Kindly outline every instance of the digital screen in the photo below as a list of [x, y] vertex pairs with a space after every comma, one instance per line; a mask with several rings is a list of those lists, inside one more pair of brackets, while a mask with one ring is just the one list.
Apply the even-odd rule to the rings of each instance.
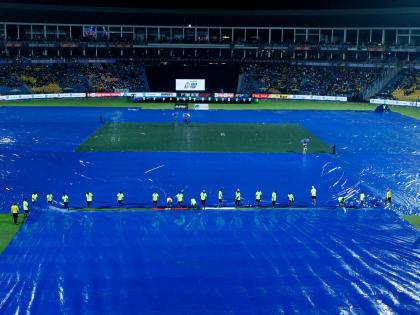
[[97, 31], [96, 26], [84, 26], [83, 29], [83, 36], [86, 37], [96, 37]]
[[205, 91], [205, 79], [176, 79], [176, 91]]

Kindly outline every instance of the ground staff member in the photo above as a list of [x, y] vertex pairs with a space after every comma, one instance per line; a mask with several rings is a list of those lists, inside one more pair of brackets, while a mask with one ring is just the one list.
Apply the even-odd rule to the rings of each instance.
[[219, 208], [222, 207], [223, 195], [223, 190], [221, 187], [218, 192], [218, 206]]
[[288, 198], [288, 206], [291, 207], [293, 205], [294, 201], [294, 196], [290, 191], [287, 196]]
[[190, 116], [190, 114], [188, 113], [184, 113], [183, 116], [185, 125], [186, 124], [188, 124]]
[[124, 196], [123, 192], [121, 191], [119, 191], [118, 195], [117, 193], [117, 198], [118, 206], [121, 207], [123, 202]]
[[169, 195], [169, 198], [168, 196], [166, 200], [167, 204], [167, 208], [172, 208], [172, 205], [173, 201], [171, 197]]
[[159, 194], [157, 192], [153, 192], [155, 193], [152, 193], [152, 199], [153, 207], [156, 208], [158, 203]]
[[52, 204], [53, 200], [53, 195], [50, 191], [46, 196], [47, 202], [50, 204]]
[[24, 197], [23, 206], [22, 204], [25, 215], [25, 217], [27, 217], [29, 212], [29, 204], [26, 197], [25, 199]]
[[197, 207], [197, 203], [195, 198], [191, 198], [190, 202], [191, 206], [191, 208], [196, 209]]
[[68, 209], [68, 205], [69, 199], [68, 195], [65, 193], [63, 193], [62, 197], [63, 205], [64, 209]]
[[19, 209], [17, 203], [14, 203], [11, 207], [11, 213], [13, 217], [14, 224], [17, 225], [18, 225], [17, 219], [18, 220]]
[[35, 203], [36, 203], [38, 199], [38, 195], [37, 192], [34, 192], [31, 197], [32, 197], [31, 200], [32, 200], [32, 204], [35, 205]]
[[360, 206], [363, 207], [364, 207], [365, 200], [365, 196], [364, 192], [361, 192], [359, 198], [360, 202]]
[[85, 194], [86, 198], [87, 206], [89, 208], [91, 208], [92, 203], [93, 199], [93, 194], [90, 192], [86, 192], [86, 196]]
[[200, 193], [200, 197], [202, 208], [205, 209], [206, 205], [207, 194], [205, 190], [204, 190]]
[[277, 199], [277, 195], [276, 191], [273, 191], [272, 193], [272, 197], [271, 199], [272, 203], [272, 207], [274, 208], [276, 204]]
[[386, 192], [385, 207], [388, 203], [391, 204], [391, 191], [388, 187], [387, 189]]
[[317, 192], [314, 186], [312, 186], [311, 193], [312, 203], [313, 207], [316, 207], [316, 202]]
[[240, 206], [241, 194], [239, 189], [238, 188], [235, 194], [235, 207], [239, 207]]
[[180, 190], [176, 196], [177, 200], [177, 202], [179, 207], [182, 207], [183, 199], [183, 194]]
[[260, 189], [257, 190], [255, 196], [256, 194], [256, 207], [259, 207], [261, 199], [262, 193]]

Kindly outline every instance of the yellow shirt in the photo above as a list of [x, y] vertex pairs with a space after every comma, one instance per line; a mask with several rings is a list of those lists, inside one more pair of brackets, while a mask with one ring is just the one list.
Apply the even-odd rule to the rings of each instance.
[[316, 192], [317, 192], [315, 188], [311, 189], [311, 195], [312, 197], [316, 197]]
[[63, 195], [62, 198], [63, 202], [68, 202], [69, 198], [68, 195]]
[[19, 209], [17, 205], [12, 205], [11, 208], [11, 213], [15, 214], [18, 213], [19, 213]]
[[117, 199], [118, 201], [122, 201], [124, 198], [124, 194], [122, 193], [118, 193], [117, 195]]
[[90, 202], [93, 200], [93, 194], [89, 192], [90, 193], [86, 193], [86, 199], [89, 203]]
[[256, 194], [256, 199], [259, 200], [261, 199], [262, 192], [261, 191], [257, 191]]
[[272, 194], [272, 201], [276, 201], [277, 197], [277, 195], [274, 191]]
[[208, 195], [204, 192], [201, 192], [200, 195], [200, 197], [202, 201], [206, 200], [207, 196]]
[[24, 211], [28, 211], [29, 209], [29, 203], [27, 201], [23, 201], [23, 209]]
[[157, 202], [155, 201], [159, 201], [158, 200], [159, 195], [157, 193], [153, 193], [152, 196], [152, 201]]
[[179, 193], [176, 195], [177, 199], [178, 202], [182, 202], [183, 200], [183, 194], [181, 193]]

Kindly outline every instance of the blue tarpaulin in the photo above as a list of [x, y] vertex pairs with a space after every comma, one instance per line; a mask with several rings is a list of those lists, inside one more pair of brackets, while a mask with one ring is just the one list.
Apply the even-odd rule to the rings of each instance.
[[[0, 314], [147, 314], [160, 312], [180, 314], [207, 313], [273, 314], [308, 313], [384, 313], [417, 314], [420, 300], [418, 232], [398, 217], [399, 213], [419, 213], [420, 209], [420, 135], [418, 121], [395, 113], [336, 111], [200, 111], [191, 113], [191, 122], [300, 123], [327, 144], [336, 143], [337, 154], [268, 154], [143, 152], [131, 153], [76, 153], [74, 149], [100, 126], [100, 116], [105, 121], [140, 121], [173, 122], [173, 111], [151, 111], [135, 109], [89, 108], [2, 108], [0, 114], [0, 210], [8, 213], [12, 201], [20, 202], [37, 190], [41, 200], [15, 238], [0, 258]], [[209, 204], [217, 205], [217, 189], [224, 187], [225, 205], [233, 206], [235, 190], [240, 187], [244, 205], [253, 205], [257, 187], [263, 191], [263, 205], [270, 205], [271, 191], [277, 190], [279, 206], [286, 206], [287, 191], [294, 192], [296, 207], [310, 208], [310, 189], [313, 184], [318, 189], [318, 210], [212, 211], [162, 211], [82, 212], [62, 210], [61, 193], [68, 192], [71, 207], [84, 207], [86, 190], [94, 193], [94, 207], [116, 207], [116, 192], [124, 190], [126, 207], [151, 207], [151, 192], [158, 191], [162, 202], [166, 196], [173, 196], [182, 188], [186, 200], [198, 196], [202, 188], [207, 191]], [[360, 190], [365, 192], [368, 206], [380, 208], [362, 210], [334, 209], [338, 196], [346, 196], [346, 205], [356, 207]], [[382, 209], [386, 188], [392, 189], [392, 208]], [[48, 206], [44, 197], [49, 190], [54, 194], [54, 205]]]
[[67, 212], [49, 211], [33, 214], [0, 258], [0, 314], [224, 314], [290, 314], [294, 313], [357, 314], [418, 314], [420, 299], [419, 233], [402, 221], [394, 212], [385, 210], [317, 210], [246, 210], [242, 211], [216, 210], [112, 212]]
[[191, 120], [195, 122], [221, 122], [300, 123], [328, 144], [336, 143], [337, 155], [321, 154], [248, 154], [226, 153], [173, 153], [169, 152], [143, 153], [75, 153], [75, 148], [92, 134], [100, 125], [99, 116], [106, 121], [152, 121], [173, 122], [172, 111], [157, 111], [132, 109], [80, 108], [0, 108], [0, 135], [0, 209], [8, 212], [12, 201], [20, 202], [36, 190], [40, 195], [40, 207], [48, 207], [44, 197], [49, 190], [54, 194], [54, 207], [61, 207], [61, 194], [66, 191], [70, 198], [70, 207], [85, 207], [84, 194], [88, 190], [94, 194], [94, 207], [115, 206], [117, 191], [122, 190], [126, 193], [126, 206], [151, 206], [151, 192], [158, 191], [162, 201], [165, 196], [173, 196], [182, 188], [186, 198], [197, 197], [202, 188], [207, 190], [210, 204], [217, 204], [217, 190], [223, 186], [227, 205], [233, 204], [235, 190], [240, 187], [245, 204], [253, 204], [256, 187], [263, 190], [263, 204], [269, 204], [271, 191], [277, 190], [280, 202], [286, 202], [287, 191], [294, 192], [296, 203], [303, 206], [310, 205], [309, 192], [312, 185], [317, 186], [319, 206], [335, 206], [339, 195], [345, 196], [348, 204], [356, 205], [359, 191], [364, 191], [371, 206], [383, 202], [386, 188], [393, 190], [394, 210], [405, 213], [417, 213], [420, 205], [420, 182], [418, 169], [420, 149], [420, 135], [418, 121], [395, 113], [377, 114], [372, 112], [324, 111], [204, 111], [192, 112]]

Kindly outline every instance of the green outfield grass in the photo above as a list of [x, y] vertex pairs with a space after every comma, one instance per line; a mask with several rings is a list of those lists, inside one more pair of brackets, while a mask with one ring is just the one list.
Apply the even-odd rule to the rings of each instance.
[[420, 108], [407, 107], [397, 106], [390, 106], [391, 110], [394, 112], [396, 112], [406, 116], [420, 120]]
[[[283, 100], [279, 101], [273, 100], [262, 100], [257, 103], [245, 104], [223, 103], [213, 104], [209, 104], [210, 109], [238, 110], [243, 109], [266, 109], [270, 110], [283, 109], [302, 109], [346, 110], [373, 110], [376, 106], [365, 103], [343, 102], [320, 102]], [[174, 102], [162, 103], [134, 103], [127, 98], [87, 98], [85, 99], [58, 99], [36, 100], [10, 101], [0, 102], [0, 106], [32, 106], [77, 107], [141, 107], [145, 109], [174, 109]]]
[[21, 226], [24, 220], [22, 214], [19, 215], [19, 217], [18, 221], [19, 225], [17, 225], [13, 224], [13, 219], [11, 215], [9, 214], [0, 214], [0, 254], [2, 253], [14, 236], [17, 232]]
[[253, 152], [276, 153], [293, 152], [298, 153], [302, 152], [302, 144], [299, 140], [309, 138], [308, 153], [327, 153], [331, 151], [328, 146], [302, 126], [295, 124], [225, 124], [191, 123], [187, 125], [183, 123], [110, 123], [100, 127], [97, 131], [77, 148], [78, 152], [158, 152]]
[[403, 216], [403, 218], [409, 222], [411, 224], [418, 229], [420, 229], [420, 216]]
[[[365, 103], [343, 102], [311, 101], [275, 100], [262, 100], [257, 103], [247, 104], [209, 104], [210, 109], [237, 110], [327, 110], [364, 110], [371, 111], [375, 109], [376, 105]], [[166, 103], [134, 103], [126, 98], [87, 98], [85, 99], [61, 99], [39, 100], [12, 101], [0, 102], [0, 106], [30, 106], [77, 107], [140, 107], [146, 109], [174, 109], [174, 102]], [[395, 106], [391, 106], [391, 110], [416, 119], [420, 119], [420, 108]]]

